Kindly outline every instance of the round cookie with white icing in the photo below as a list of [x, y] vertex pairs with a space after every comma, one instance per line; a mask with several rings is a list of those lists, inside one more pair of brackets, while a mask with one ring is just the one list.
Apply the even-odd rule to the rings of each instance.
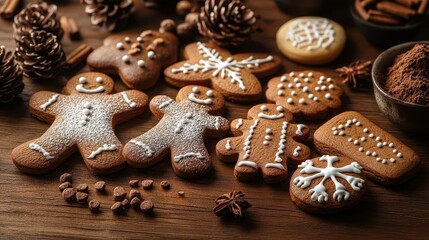
[[281, 106], [270, 104], [260, 104], [251, 108], [248, 113], [247, 119], [236, 119], [231, 124], [231, 130], [235, 137], [226, 138], [218, 142], [216, 146], [216, 153], [220, 160], [227, 162], [236, 162], [234, 173], [238, 180], [243, 181], [248, 181], [253, 179], [262, 173], [265, 182], [270, 183], [280, 182], [288, 177], [288, 166], [294, 167], [310, 157], [310, 149], [300, 142], [305, 141], [309, 135], [309, 129], [306, 125], [293, 123], [293, 118], [292, 114]]
[[336, 82], [336, 81], [327, 75], [321, 72], [307, 70], [305, 71], [290, 72], [279, 77], [272, 78], [268, 83], [268, 87], [266, 91], [266, 97], [269, 102], [273, 102], [292, 112], [292, 113], [296, 119], [307, 119], [311, 120], [324, 118], [329, 114], [333, 114], [339, 111], [341, 104], [340, 96], [344, 93], [341, 88]]
[[29, 141], [12, 150], [12, 159], [16, 166], [24, 172], [35, 174], [43, 174], [57, 167], [73, 153], [79, 151], [91, 173], [99, 175], [111, 173], [120, 170], [127, 164], [121, 153], [123, 147], [114, 132], [114, 125], [132, 118], [142, 113], [147, 107], [149, 100], [148, 95], [136, 90], [125, 91], [113, 94], [114, 84], [113, 80], [106, 75], [95, 72], [90, 72], [75, 76], [68, 81], [63, 94], [45, 91], [35, 93], [30, 100], [30, 112], [39, 119], [51, 124], [50, 128], [40, 137]]
[[276, 37], [277, 46], [282, 53], [291, 60], [300, 63], [310, 65], [318, 65], [327, 63], [332, 61], [338, 57], [344, 48], [346, 40], [346, 35], [342, 26], [335, 22], [329, 19], [320, 17], [307, 16], [305, 17], [300, 17], [290, 20], [280, 27], [277, 32]]
[[163, 33], [153, 30], [148, 30], [138, 34], [117, 34], [109, 36], [103, 41], [103, 45], [95, 50], [88, 56], [87, 61], [88, 65], [94, 70], [108, 74], [118, 74], [122, 80], [129, 88], [142, 90], [147, 89], [155, 85], [161, 75], [163, 68], [177, 61], [178, 41], [176, 36], [168, 32]]
[[150, 108], [154, 115], [160, 119], [159, 123], [147, 132], [129, 141], [124, 147], [123, 154], [129, 164], [134, 167], [141, 168], [147, 168], [153, 166], [170, 154], [173, 170], [178, 176], [186, 178], [194, 178], [206, 175], [212, 169], [212, 160], [204, 144], [204, 140], [208, 138], [215, 138], [224, 136], [229, 131], [229, 124], [228, 120], [218, 115], [222, 114], [224, 107], [224, 98], [220, 93], [207, 87], [191, 85], [183, 88], [179, 91], [175, 101], [169, 97], [162, 95], [154, 97], [150, 103]]
[[350, 208], [354, 206], [360, 201], [366, 190], [367, 185], [362, 167], [357, 163], [348, 158], [335, 156], [324, 155], [320, 157], [309, 159], [299, 165], [297, 169], [291, 178], [289, 191], [293, 202], [300, 208], [305, 211], [311, 213], [325, 214], [339, 212]]

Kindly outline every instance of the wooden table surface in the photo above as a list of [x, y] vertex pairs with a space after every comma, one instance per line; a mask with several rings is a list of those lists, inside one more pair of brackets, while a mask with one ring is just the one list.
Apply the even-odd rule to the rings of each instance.
[[[163, 238], [173, 239], [230, 238], [234, 237], [295, 239], [304, 238], [357, 238], [366, 236], [386, 238], [423, 239], [428, 232], [429, 216], [429, 180], [425, 175], [429, 174], [428, 137], [408, 135], [393, 124], [378, 110], [371, 87], [365, 91], [353, 92], [344, 87], [343, 110], [357, 110], [414, 149], [421, 157], [423, 161], [420, 172], [411, 180], [399, 187], [385, 188], [369, 181], [367, 193], [357, 207], [339, 214], [326, 216], [310, 215], [300, 210], [292, 203], [288, 190], [289, 181], [272, 185], [265, 184], [261, 179], [248, 183], [238, 182], [233, 175], [233, 166], [214, 159], [214, 169], [208, 176], [195, 180], [187, 180], [177, 177], [172, 171], [169, 158], [152, 168], [144, 170], [127, 168], [113, 175], [98, 177], [91, 175], [87, 170], [80, 155], [75, 153], [56, 170], [44, 176], [30, 176], [17, 170], [11, 160], [10, 153], [15, 146], [42, 135], [49, 125], [29, 116], [28, 101], [31, 95], [39, 90], [61, 91], [67, 79], [79, 72], [89, 71], [88, 66], [82, 66], [52, 81], [40, 82], [25, 81], [26, 86], [22, 94], [11, 103], [0, 106], [0, 239], [68, 238], [73, 239], [127, 238], [132, 239]], [[346, 47], [340, 58], [331, 64], [313, 69], [322, 70], [336, 77], [335, 69], [358, 59], [374, 59], [382, 50], [371, 46], [351, 21], [347, 7], [338, 2], [330, 5], [322, 14], [337, 21], [345, 27], [348, 39]], [[147, 216], [131, 209], [124, 216], [114, 216], [109, 208], [112, 203], [111, 193], [114, 187], [120, 185], [129, 190], [128, 181], [132, 179], [142, 180], [148, 178], [155, 180], [155, 189], [143, 192], [143, 198], [152, 200], [156, 206], [154, 216]], [[272, 1], [249, 0], [247, 4], [261, 16], [259, 23], [264, 32], [254, 34], [253, 41], [236, 50], [266, 51], [280, 55], [275, 44], [275, 33], [279, 26], [292, 17], [281, 12]], [[67, 54], [83, 42], [95, 47], [99, 46], [108, 32], [91, 25], [82, 5], [77, 0], [58, 1], [60, 14], [75, 18], [81, 27], [83, 40], [72, 43], [66, 36], [62, 43]], [[91, 213], [86, 206], [65, 203], [58, 189], [58, 177], [65, 172], [73, 173], [75, 187], [79, 183], [90, 184], [90, 198], [97, 198], [102, 204], [102, 211], [98, 214]], [[212, 212], [215, 197], [233, 190], [242, 190], [253, 206], [245, 213], [244, 218], [238, 220], [217, 218]], [[144, 8], [141, 0], [136, 0], [136, 11], [128, 31], [135, 32], [158, 27], [159, 22], [166, 17], [171, 17], [173, 12], [160, 12]], [[147, 110], [143, 115], [118, 126], [116, 132], [123, 143], [145, 132], [158, 122]], [[14, 48], [12, 37], [12, 25], [10, 21], [0, 20], [0, 43], [10, 49]], [[227, 103], [226, 117], [230, 120], [245, 117], [250, 105]], [[160, 93], [175, 97], [178, 90], [167, 86], [162, 79], [155, 87], [145, 92], [152, 98]], [[108, 194], [104, 195], [97, 194], [92, 187], [97, 180], [107, 181]], [[309, 67], [297, 65], [284, 58], [282, 71], [304, 70]], [[216, 139], [207, 141], [208, 150], [214, 158]], [[171, 184], [171, 189], [167, 191], [161, 189], [158, 183], [167, 179]], [[311, 126], [312, 134], [323, 122], [303, 122]], [[116, 91], [126, 89], [120, 81], [116, 81]], [[415, 37], [419, 39], [429, 39], [429, 32]], [[177, 195], [178, 190], [186, 191], [184, 198]], [[261, 79], [265, 88], [267, 79]], [[308, 145], [312, 146], [310, 137]]]

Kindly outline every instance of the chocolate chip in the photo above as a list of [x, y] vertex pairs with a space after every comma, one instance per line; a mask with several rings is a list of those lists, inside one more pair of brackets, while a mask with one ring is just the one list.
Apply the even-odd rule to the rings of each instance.
[[111, 207], [112, 212], [116, 215], [119, 215], [123, 213], [124, 211], [122, 204], [122, 202], [118, 201], [119, 202], [115, 202]]
[[147, 200], [143, 201], [140, 205], [140, 210], [144, 213], [149, 213], [153, 211], [154, 205], [151, 201]]
[[184, 196], [185, 195], [185, 191], [178, 191], [178, 195], [180, 196]]
[[75, 201], [76, 197], [76, 191], [72, 188], [67, 188], [62, 191], [62, 195], [65, 201], [66, 200], [67, 202], [71, 202]]
[[67, 181], [68, 182], [61, 183], [58, 188], [60, 188], [58, 189], [62, 192], [64, 189], [68, 188], [71, 188], [72, 187], [71, 183]]
[[69, 182], [71, 183], [72, 181], [72, 175], [69, 173], [65, 173], [61, 175], [60, 178], [60, 183]]
[[163, 189], [169, 189], [170, 187], [170, 183], [167, 181], [161, 181], [161, 183], [160, 184]]
[[142, 203], [141, 199], [140, 199], [136, 197], [135, 197], [131, 199], [130, 203], [131, 207], [135, 209], [139, 209], [140, 207], [141, 201]]
[[146, 179], [142, 181], [142, 187], [147, 190], [150, 189], [152, 189], [153, 185], [153, 180], [147, 179]]
[[132, 198], [136, 197], [140, 199], [141, 199], [141, 193], [137, 190], [132, 189], [131, 191], [130, 189], [129, 198], [130, 199], [134, 199]]
[[139, 185], [139, 180], [130, 180], [129, 183], [130, 187], [138, 187]]
[[85, 183], [81, 184], [79, 184], [76, 188], [77, 191], [80, 192], [88, 192], [88, 185]]
[[127, 209], [130, 207], [130, 203], [128, 199], [126, 197], [123, 201], [122, 199], [122, 206]]
[[94, 184], [94, 188], [95, 188], [97, 192], [104, 192], [105, 190], [106, 185], [104, 181], [99, 181]]
[[88, 206], [91, 211], [98, 211], [100, 207], [100, 202], [98, 200], [94, 199], [93, 198], [90, 202], [89, 200]]
[[88, 198], [88, 194], [84, 192], [77, 192], [76, 195], [76, 201], [80, 204], [87, 204]]
[[126, 198], [127, 193], [123, 187], [119, 186], [118, 186], [114, 188], [113, 195], [115, 201], [121, 201]]

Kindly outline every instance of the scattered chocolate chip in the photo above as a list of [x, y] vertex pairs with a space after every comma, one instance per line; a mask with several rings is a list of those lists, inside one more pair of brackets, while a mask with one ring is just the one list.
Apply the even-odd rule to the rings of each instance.
[[76, 197], [76, 191], [72, 188], [67, 188], [62, 191], [62, 195], [65, 201], [66, 200], [67, 202], [71, 202], [75, 201]]
[[121, 201], [126, 198], [127, 193], [123, 187], [119, 186], [118, 186], [114, 188], [113, 195], [115, 201]]
[[147, 190], [150, 189], [152, 189], [153, 185], [153, 180], [147, 179], [146, 179], [142, 181], [142, 187]]
[[141, 194], [138, 190], [132, 189], [131, 191], [130, 189], [129, 198], [130, 199], [134, 199], [132, 198], [136, 197], [140, 199], [141, 198]]
[[84, 192], [77, 192], [76, 195], [76, 201], [80, 204], [87, 204], [88, 198], [88, 194]]
[[127, 209], [130, 207], [130, 202], [126, 197], [123, 201], [122, 199], [122, 206]]
[[130, 180], [129, 183], [130, 187], [138, 187], [139, 185], [139, 180]]
[[72, 175], [69, 173], [65, 173], [61, 175], [60, 178], [60, 183], [68, 182], [72, 183]]
[[80, 192], [88, 192], [88, 185], [85, 183], [81, 184], [79, 184], [76, 188], [77, 191]]
[[66, 181], [66, 182], [60, 184], [59, 187], [58, 187], [61, 192], [65, 190], [63, 189], [69, 188], [73, 187], [72, 186], [70, 182]]
[[160, 184], [163, 189], [169, 189], [170, 187], [170, 183], [167, 181], [161, 181], [161, 183]]
[[104, 192], [105, 190], [106, 185], [104, 181], [99, 181], [94, 184], [94, 188], [95, 188], [97, 192]]
[[130, 203], [131, 207], [135, 209], [139, 209], [140, 207], [141, 201], [142, 203], [141, 199], [140, 199], [136, 197], [135, 197], [131, 199]]
[[98, 211], [100, 207], [100, 202], [98, 200], [94, 199], [93, 198], [90, 202], [89, 200], [88, 206], [91, 211]]
[[152, 202], [153, 201], [146, 200], [144, 201], [140, 204], [140, 210], [144, 213], [149, 213], [153, 211], [154, 205]]
[[184, 196], [185, 195], [185, 191], [178, 191], [178, 195], [180, 196]]
[[116, 202], [111, 206], [111, 208], [112, 212], [116, 215], [119, 215], [123, 213], [124, 211], [122, 204], [122, 202], [120, 201]]
[[164, 19], [160, 24], [159, 32], [166, 32], [173, 33], [173, 35], [176, 31], [176, 24], [174, 20], [170, 19]]

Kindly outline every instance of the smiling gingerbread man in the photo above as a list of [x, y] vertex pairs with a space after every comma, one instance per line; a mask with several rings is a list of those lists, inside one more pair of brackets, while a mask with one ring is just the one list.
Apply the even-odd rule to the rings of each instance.
[[121, 155], [122, 145], [115, 134], [113, 128], [116, 124], [132, 118], [142, 113], [148, 105], [148, 96], [140, 91], [133, 90], [112, 94], [114, 83], [112, 79], [106, 75], [94, 72], [90, 72], [78, 75], [69, 80], [64, 90], [66, 95], [44, 91], [34, 93], [29, 102], [31, 114], [48, 123], [52, 123], [51, 127], [40, 137], [29, 141], [15, 148], [12, 152], [12, 160], [19, 169], [27, 173], [38, 174], [45, 173], [57, 167], [69, 156], [76, 151], [80, 152], [89, 170], [95, 174], [106, 174], [114, 172], [125, 166], [126, 162]]

